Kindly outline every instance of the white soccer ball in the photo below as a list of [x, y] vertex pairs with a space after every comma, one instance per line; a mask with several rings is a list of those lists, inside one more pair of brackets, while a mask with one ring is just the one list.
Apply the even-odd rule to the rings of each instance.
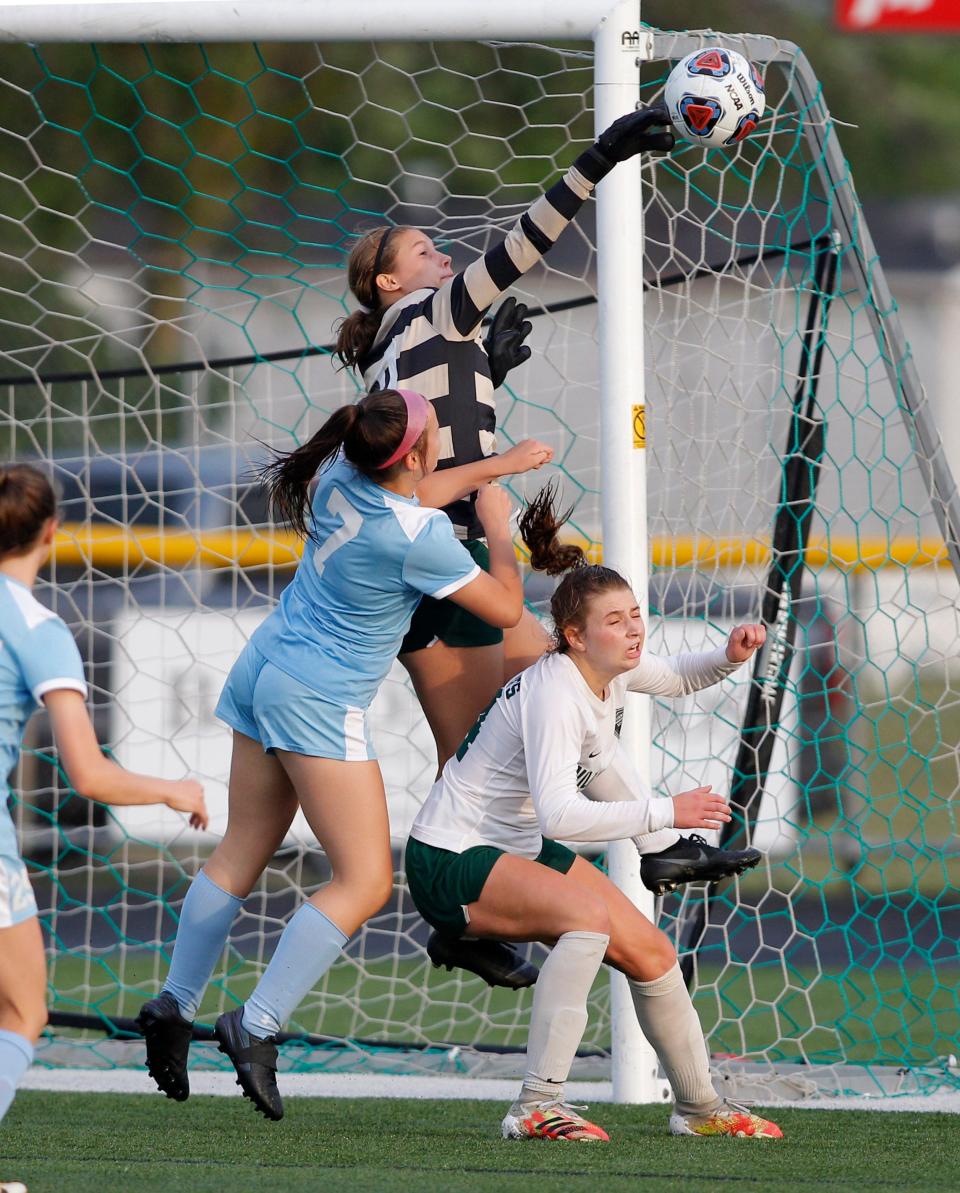
[[756, 67], [738, 52], [720, 47], [706, 47], [686, 56], [672, 70], [666, 82], [664, 98], [672, 122], [679, 136], [689, 141], [710, 147], [735, 146], [754, 131], [763, 113], [765, 104], [763, 81]]

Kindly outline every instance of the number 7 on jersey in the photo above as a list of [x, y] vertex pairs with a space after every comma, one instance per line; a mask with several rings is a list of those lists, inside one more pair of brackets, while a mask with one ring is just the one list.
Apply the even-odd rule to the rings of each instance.
[[318, 575], [322, 575], [326, 562], [336, 550], [357, 536], [363, 524], [363, 517], [350, 503], [339, 489], [332, 487], [326, 503], [328, 512], [341, 518], [343, 525], [329, 535], [327, 539], [316, 549], [313, 559], [314, 567]]

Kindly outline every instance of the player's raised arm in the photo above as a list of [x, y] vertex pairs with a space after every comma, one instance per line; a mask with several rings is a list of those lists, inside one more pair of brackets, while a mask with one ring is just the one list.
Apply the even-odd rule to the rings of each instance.
[[417, 495], [421, 505], [442, 508], [494, 481], [506, 476], [523, 474], [531, 470], [537, 470], [553, 460], [553, 449], [547, 444], [535, 439], [525, 439], [500, 455], [491, 455], [475, 462], [433, 472], [424, 478], [417, 486]]
[[523, 611], [523, 590], [510, 531], [511, 504], [509, 494], [497, 485], [491, 484], [481, 488], [477, 502], [477, 511], [486, 535], [490, 557], [489, 572], [481, 572], [469, 583], [450, 595], [452, 601], [494, 626], [509, 627], [517, 624]]
[[561, 179], [531, 205], [502, 240], [437, 291], [430, 306], [430, 321], [440, 333], [450, 338], [472, 339], [487, 308], [546, 255], [597, 185], [617, 164], [646, 150], [666, 151], [673, 147], [674, 140], [666, 107], [657, 106], [625, 114], [606, 129], [592, 146], [579, 155]]

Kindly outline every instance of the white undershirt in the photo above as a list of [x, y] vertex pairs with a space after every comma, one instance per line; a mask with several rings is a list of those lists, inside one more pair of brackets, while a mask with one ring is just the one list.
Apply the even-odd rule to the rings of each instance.
[[[713, 684], [738, 669], [722, 649], [696, 654], [685, 653], [667, 658], [643, 653], [636, 668], [613, 679], [603, 700], [595, 695], [569, 655], [550, 653], [505, 685], [467, 746], [447, 763], [414, 822], [411, 835], [419, 841], [456, 852], [485, 843], [531, 859], [540, 852], [543, 837], [574, 842], [602, 842], [633, 837], [673, 826], [673, 800], [653, 798], [640, 782], [618, 740], [619, 726], [627, 690], [663, 697], [680, 697]], [[635, 775], [635, 798], [624, 802], [599, 802], [586, 798], [582, 791], [612, 769], [616, 776]]]

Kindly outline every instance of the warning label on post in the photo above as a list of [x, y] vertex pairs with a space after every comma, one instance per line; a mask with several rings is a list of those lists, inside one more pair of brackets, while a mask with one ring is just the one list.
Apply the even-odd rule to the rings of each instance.
[[633, 445], [634, 449], [644, 449], [646, 445], [645, 410], [645, 405], [634, 405], [632, 409], [633, 431]]

